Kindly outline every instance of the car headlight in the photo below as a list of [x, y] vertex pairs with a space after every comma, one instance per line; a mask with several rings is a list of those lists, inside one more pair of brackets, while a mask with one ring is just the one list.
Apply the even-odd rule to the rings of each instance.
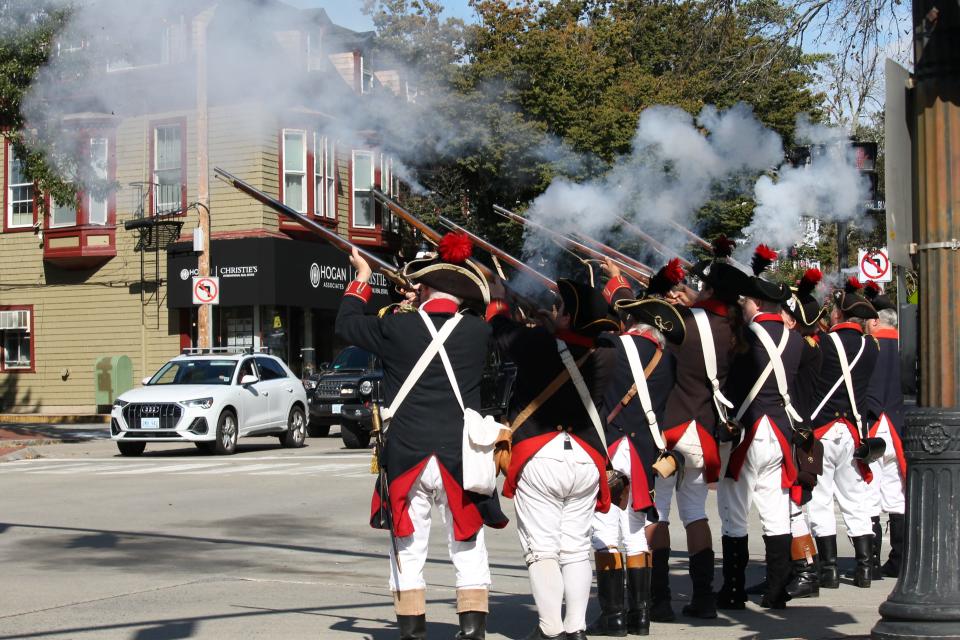
[[373, 385], [371, 381], [365, 379], [359, 386], [359, 390], [362, 395], [366, 396], [371, 394], [373, 390]]
[[317, 386], [317, 382], [313, 380], [304, 380], [303, 385], [306, 390], [311, 390], [316, 388]]
[[118, 398], [113, 401], [113, 406], [118, 408], [122, 408], [129, 404], [128, 401], [126, 401]]
[[195, 399], [186, 401], [182, 403], [187, 407], [194, 408], [209, 409], [213, 404], [214, 400], [211, 396], [207, 398]]

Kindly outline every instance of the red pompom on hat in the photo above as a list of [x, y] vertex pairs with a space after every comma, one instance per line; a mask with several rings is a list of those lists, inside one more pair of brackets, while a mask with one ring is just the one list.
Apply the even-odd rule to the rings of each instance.
[[849, 277], [844, 286], [844, 291], [849, 294], [854, 294], [859, 293], [863, 286], [855, 276]]
[[462, 264], [472, 256], [473, 244], [471, 240], [465, 233], [459, 232], [449, 232], [443, 236], [437, 245], [439, 256], [443, 261], [453, 264]]
[[685, 274], [679, 258], [674, 258], [669, 261], [664, 270], [664, 276], [674, 285], [678, 284], [683, 281]]
[[879, 286], [873, 281], [868, 281], [864, 286], [864, 294], [867, 299], [872, 301], [875, 298], [881, 293]]
[[755, 276], [758, 276], [778, 258], [778, 252], [763, 244], [759, 244], [755, 250], [751, 263], [751, 267]]
[[727, 238], [724, 234], [720, 234], [713, 240], [712, 247], [715, 258], [725, 258], [731, 256], [736, 244], [735, 242]]
[[797, 289], [798, 296], [802, 298], [811, 295], [822, 279], [823, 275], [819, 269], [811, 268], [804, 273], [801, 279]]
[[660, 295], [664, 295], [670, 291], [673, 287], [682, 282], [686, 275], [678, 257], [671, 260], [655, 274], [651, 278], [646, 291], [647, 294]]

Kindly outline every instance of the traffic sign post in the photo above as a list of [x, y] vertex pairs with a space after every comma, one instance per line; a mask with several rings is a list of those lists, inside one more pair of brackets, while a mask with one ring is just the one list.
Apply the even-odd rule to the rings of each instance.
[[888, 254], [885, 248], [868, 251], [861, 248], [858, 253], [858, 277], [861, 282], [871, 281], [878, 282], [892, 282], [892, 271]]
[[212, 304], [219, 304], [220, 289], [219, 284], [219, 278], [215, 276], [194, 276], [192, 289], [193, 295], [193, 303], [197, 305]]

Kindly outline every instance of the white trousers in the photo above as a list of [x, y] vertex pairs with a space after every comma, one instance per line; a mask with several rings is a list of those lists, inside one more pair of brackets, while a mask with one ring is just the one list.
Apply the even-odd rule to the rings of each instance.
[[563, 449], [565, 435], [558, 435], [527, 461], [522, 470], [514, 498], [519, 537], [527, 565], [544, 558], [556, 559], [561, 565], [589, 559], [591, 547], [591, 525], [599, 488], [599, 472], [595, 463], [576, 441], [569, 439], [571, 449]]
[[901, 514], [905, 513], [905, 500], [903, 482], [900, 475], [900, 471], [892, 438], [890, 433], [891, 427], [886, 416], [882, 414], [876, 436], [881, 438], [887, 443], [884, 456], [870, 465], [873, 478], [869, 484], [871, 500], [870, 514], [877, 517], [883, 513]]
[[771, 536], [787, 534], [791, 532], [789, 491], [781, 488], [783, 453], [770, 422], [766, 416], [760, 421], [753, 439], [748, 448], [745, 460], [736, 481], [727, 477], [721, 478], [718, 493], [718, 503], [723, 536], [743, 537], [748, 535], [748, 519], [752, 502], [757, 506], [764, 535]]
[[836, 535], [836, 519], [834, 509], [834, 498], [839, 506], [849, 537], [856, 537], [872, 534], [870, 506], [871, 500], [868, 486], [859, 473], [853, 457], [854, 440], [846, 424], [838, 421], [833, 424], [820, 440], [824, 449], [823, 472], [813, 490], [808, 509], [811, 529], [814, 536], [819, 537]]
[[655, 475], [655, 505], [658, 511], [660, 522], [665, 524], [670, 522], [671, 506], [675, 495], [680, 519], [685, 527], [695, 521], [707, 519], [706, 510], [706, 502], [709, 488], [704, 477], [704, 457], [696, 426], [696, 421], [690, 421], [683, 435], [674, 448], [684, 455], [684, 477], [682, 483], [677, 488], [677, 473], [665, 479]]
[[[636, 511], [631, 507], [634, 487], [632, 481], [629, 488], [628, 507], [623, 511], [614, 504], [606, 514], [595, 511], [593, 517], [593, 529], [592, 540], [593, 548], [598, 551], [610, 550], [612, 552], [624, 551], [629, 555], [635, 555], [649, 551], [648, 545], [644, 529], [646, 525], [646, 514], [642, 511]], [[613, 468], [631, 477], [631, 463], [630, 446], [628, 440], [624, 437], [617, 444], [611, 459]]]
[[389, 586], [392, 591], [402, 591], [424, 589], [426, 585], [423, 572], [428, 552], [428, 546], [431, 523], [431, 507], [436, 506], [446, 530], [448, 551], [456, 571], [456, 589], [487, 589], [491, 583], [487, 551], [484, 540], [484, 531], [481, 527], [473, 541], [457, 541], [454, 536], [453, 520], [436, 457], [431, 457], [410, 491], [408, 513], [415, 529], [412, 535], [396, 539], [401, 564], [398, 571], [392, 544], [389, 551], [391, 571]]

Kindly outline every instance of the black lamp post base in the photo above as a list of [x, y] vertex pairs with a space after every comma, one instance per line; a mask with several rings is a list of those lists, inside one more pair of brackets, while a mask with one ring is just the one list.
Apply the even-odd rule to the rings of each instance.
[[901, 572], [895, 589], [879, 609], [882, 618], [873, 629], [871, 636], [874, 640], [953, 638], [960, 639], [960, 408], [926, 408], [918, 407], [907, 412], [902, 440], [907, 462], [906, 504], [904, 546]]

